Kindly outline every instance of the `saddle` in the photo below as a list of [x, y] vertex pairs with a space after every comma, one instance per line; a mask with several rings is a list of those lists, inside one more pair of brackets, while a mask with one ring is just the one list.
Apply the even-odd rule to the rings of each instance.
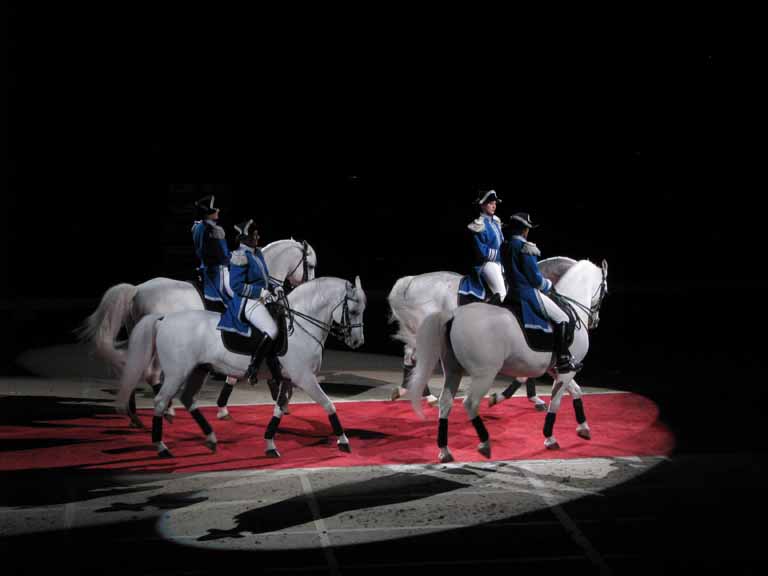
[[[223, 345], [228, 351], [239, 354], [252, 355], [256, 350], [262, 339], [260, 331], [252, 330], [251, 336], [247, 337], [234, 332], [220, 330]], [[270, 303], [265, 306], [276, 323], [278, 328], [278, 334], [274, 343], [274, 354], [277, 356], [283, 356], [287, 351], [288, 334], [286, 314], [284, 308], [276, 303]]]
[[555, 345], [554, 332], [544, 332], [540, 330], [529, 329], [524, 326], [522, 319], [522, 307], [518, 301], [508, 299], [500, 306], [510, 310], [520, 326], [522, 332], [529, 348], [534, 351], [550, 353], [554, 351]]

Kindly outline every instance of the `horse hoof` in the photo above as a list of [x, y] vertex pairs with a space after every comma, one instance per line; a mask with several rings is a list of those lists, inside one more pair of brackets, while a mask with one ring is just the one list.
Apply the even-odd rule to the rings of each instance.
[[279, 452], [275, 449], [269, 449], [265, 451], [266, 456], [270, 458], [279, 458], [280, 456]]
[[559, 450], [560, 448], [559, 443], [556, 441], [550, 444], [545, 444], [545, 447], [550, 450]]
[[488, 400], [488, 406], [491, 407], [498, 403], [497, 393], [493, 393], [489, 395]]
[[394, 401], [400, 398], [400, 393], [398, 388], [393, 388], [390, 395], [390, 401]]
[[166, 412], [164, 415], [164, 419], [170, 424], [172, 424], [174, 420], [174, 416], [171, 414]]
[[439, 456], [439, 461], [442, 463], [447, 463], [452, 462], [455, 460], [450, 452], [443, 454], [442, 452]]
[[535, 404], [535, 407], [536, 411], [542, 412], [546, 411], [548, 407], [547, 407], [546, 403], [542, 403], [540, 404]]
[[172, 453], [167, 449], [165, 449], [158, 452], [158, 456], [159, 458], [168, 459], [173, 458], [173, 457]]
[[480, 444], [478, 447], [478, 452], [487, 458], [491, 458], [491, 449], [490, 445], [486, 445]]
[[230, 420], [232, 419], [230, 414], [227, 412], [228, 413], [221, 414], [217, 414], [217, 419], [222, 420]]
[[584, 439], [591, 440], [591, 435], [589, 429], [581, 429], [577, 431], [577, 435], [582, 438]]
[[212, 451], [210, 452], [216, 453], [217, 449], [217, 442], [207, 441], [206, 440], [205, 445], [206, 447]]
[[426, 397], [427, 403], [430, 407], [433, 407], [437, 405], [439, 401], [439, 399], [433, 395], [430, 395]]
[[339, 443], [338, 446], [339, 450], [346, 453], [351, 453], [351, 448], [349, 444], [347, 443]]

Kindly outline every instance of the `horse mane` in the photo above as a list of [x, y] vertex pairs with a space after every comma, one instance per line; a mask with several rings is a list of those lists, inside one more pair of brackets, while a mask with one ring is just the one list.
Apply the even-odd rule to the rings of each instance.
[[295, 240], [291, 239], [282, 239], [271, 242], [262, 248], [262, 251], [272, 248], [276, 248], [280, 245], [287, 244], [292, 244], [299, 243]]
[[[315, 300], [321, 297], [321, 296], [325, 291], [322, 289], [321, 284], [329, 284], [337, 282], [343, 283], [345, 287], [350, 285], [354, 290], [355, 286], [354, 283], [344, 279], [335, 277], [319, 277], [298, 286], [292, 290], [289, 296], [296, 294], [296, 297], [306, 298], [304, 293], [311, 289], [314, 289], [312, 299], [309, 303], [313, 308], [315, 305]], [[362, 296], [364, 305], [367, 304], [367, 297], [362, 289], [360, 292]]]

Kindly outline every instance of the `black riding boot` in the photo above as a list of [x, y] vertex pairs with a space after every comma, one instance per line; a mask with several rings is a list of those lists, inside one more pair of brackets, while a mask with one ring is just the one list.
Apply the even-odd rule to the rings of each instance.
[[251, 362], [245, 374], [245, 377], [251, 385], [255, 385], [257, 383], [258, 373], [261, 363], [272, 345], [272, 340], [266, 333], [262, 333], [262, 338], [256, 348], [252, 353]]
[[498, 293], [494, 293], [490, 299], [488, 300], [488, 304], [495, 305], [500, 305], [502, 304], [501, 295]]
[[581, 365], [574, 362], [573, 358], [569, 350], [569, 346], [567, 330], [568, 322], [563, 322], [554, 325], [554, 340], [556, 359], [555, 370], [560, 374], [568, 373], [577, 371], [581, 369]]

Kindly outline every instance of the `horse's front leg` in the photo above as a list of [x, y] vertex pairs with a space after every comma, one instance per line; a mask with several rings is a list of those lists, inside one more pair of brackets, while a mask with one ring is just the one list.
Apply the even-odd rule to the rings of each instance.
[[589, 440], [591, 439], [591, 432], [585, 415], [582, 398], [583, 394], [581, 389], [574, 378], [568, 385], [568, 390], [573, 398], [573, 403], [576, 419], [578, 424], [576, 430], [579, 437]]
[[571, 374], [558, 375], [553, 384], [550, 404], [545, 419], [543, 431], [545, 438], [544, 444], [547, 449], [559, 449], [560, 447], [553, 434], [553, 430], [557, 412], [559, 408], [563, 395], [568, 384], [574, 376]]

